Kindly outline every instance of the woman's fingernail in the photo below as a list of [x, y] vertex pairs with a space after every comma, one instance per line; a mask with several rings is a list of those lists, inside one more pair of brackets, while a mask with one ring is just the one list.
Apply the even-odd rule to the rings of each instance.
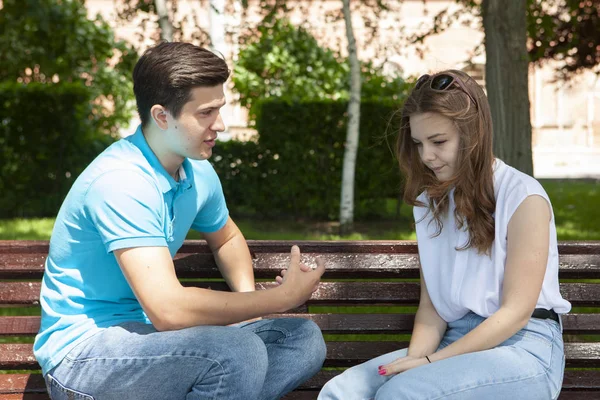
[[384, 368], [380, 368], [378, 372], [380, 376], [381, 375], [385, 375], [386, 373], [386, 369]]
[[381, 366], [378, 366], [378, 370], [381, 370], [383, 367], [383, 365], [379, 365]]

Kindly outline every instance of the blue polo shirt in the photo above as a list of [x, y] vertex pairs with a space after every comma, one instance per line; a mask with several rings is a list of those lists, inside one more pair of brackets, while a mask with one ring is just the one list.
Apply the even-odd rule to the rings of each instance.
[[134, 135], [120, 140], [109, 147], [94, 160], [75, 181], [59, 211], [51, 237], [49, 254], [46, 262], [40, 297], [42, 312], [41, 327], [34, 344], [34, 353], [45, 374], [58, 364], [74, 346], [105, 328], [129, 321], [150, 322], [127, 282], [112, 252], [118, 249], [149, 246], [165, 246], [173, 257], [182, 244], [190, 228], [203, 232], [213, 232], [223, 228], [228, 218], [228, 212], [219, 179], [209, 162], [185, 159], [180, 170], [180, 178], [177, 182], [168, 174], [148, 145], [139, 126]]

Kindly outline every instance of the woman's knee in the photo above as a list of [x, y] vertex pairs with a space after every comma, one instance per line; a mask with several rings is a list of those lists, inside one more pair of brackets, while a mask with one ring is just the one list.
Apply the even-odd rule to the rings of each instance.
[[347, 377], [343, 373], [336, 376], [327, 382], [322, 388], [318, 396], [318, 400], [341, 400], [347, 398], [349, 393], [346, 391], [350, 388], [347, 383], [346, 385]]
[[318, 400], [347, 400], [372, 398], [379, 387], [383, 383], [364, 363], [346, 370], [342, 373], [333, 378], [324, 385], [319, 395]]

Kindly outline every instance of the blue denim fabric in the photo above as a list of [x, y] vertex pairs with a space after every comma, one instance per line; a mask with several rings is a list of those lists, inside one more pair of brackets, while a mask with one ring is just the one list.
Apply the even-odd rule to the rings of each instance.
[[[512, 337], [493, 349], [461, 355], [421, 366], [393, 376], [385, 377], [378, 375], [378, 366], [386, 364], [406, 355], [407, 349], [400, 350], [381, 356], [349, 369], [326, 384], [319, 395], [318, 400], [403, 400], [407, 399], [430, 400], [438, 399], [455, 400], [492, 400], [496, 399], [527, 400], [545, 400], [557, 398], [561, 389], [565, 362], [561, 326], [553, 320], [532, 319], [526, 326]], [[464, 317], [450, 324], [439, 347], [442, 348], [459, 339], [475, 328], [486, 319], [470, 312]]]
[[177, 399], [194, 400], [198, 399], [243, 400], [279, 398], [319, 371], [325, 358], [326, 348], [320, 329], [311, 321], [303, 319], [272, 319], [239, 324], [234, 326], [203, 326], [165, 332], [157, 332], [152, 325], [133, 322], [111, 327], [91, 337], [73, 349], [62, 362], [45, 376], [48, 390], [53, 400], [74, 399], [96, 400]]

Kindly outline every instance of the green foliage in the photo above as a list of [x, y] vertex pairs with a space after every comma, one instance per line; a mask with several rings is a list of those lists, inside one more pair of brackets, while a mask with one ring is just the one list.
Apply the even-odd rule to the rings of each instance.
[[532, 61], [539, 62], [550, 59], [559, 60], [560, 64], [559, 74], [563, 78], [568, 78], [575, 73], [587, 68], [600, 74], [600, 52], [598, 46], [600, 42], [600, 5], [598, 0], [529, 0], [527, 17], [528, 35], [531, 40], [529, 52]]
[[253, 105], [256, 100], [273, 97], [290, 102], [309, 100], [338, 99], [343, 96], [349, 70], [347, 66], [338, 62], [332, 51], [321, 47], [310, 33], [302, 28], [296, 28], [284, 19], [278, 19], [271, 24], [259, 25], [257, 39], [248, 43], [241, 49], [238, 60], [234, 68], [233, 80], [235, 89], [240, 95], [241, 105], [248, 107], [253, 115], [256, 111]]
[[112, 136], [100, 133], [96, 130], [92, 120], [88, 118], [92, 111], [91, 100], [94, 91], [80, 83], [41, 84], [37, 83], [23, 84], [7, 82], [0, 85], [0, 157], [3, 161], [0, 166], [0, 218], [42, 216], [54, 216], [74, 180], [93, 158], [114, 140]]
[[[560, 61], [556, 67], [557, 77], [561, 79], [569, 79], [583, 70], [590, 70], [596, 73], [600, 73], [600, 52], [597, 47], [600, 42], [600, 5], [598, 0], [527, 0], [526, 20], [528, 39], [528, 50], [530, 61], [538, 64], [551, 60]], [[433, 34], [439, 34], [468, 13], [481, 23], [481, 1], [471, 0], [455, 0], [464, 7], [464, 10], [458, 10], [451, 14], [446, 9], [435, 16], [433, 26], [428, 32], [420, 34], [415, 38], [422, 44], [425, 38]]]
[[137, 55], [125, 42], [115, 40], [112, 30], [99, 16], [94, 21], [87, 19], [87, 12], [83, 1], [71, 0], [3, 0], [3, 7], [0, 11], [0, 80], [26, 83], [35, 82], [45, 83], [58, 82], [83, 82], [90, 90], [93, 107], [90, 114], [94, 126], [102, 132], [116, 134], [120, 125], [128, 123], [133, 111], [132, 99], [133, 95], [130, 77]]
[[[246, 38], [247, 42], [239, 53], [239, 58], [234, 68], [233, 80], [235, 89], [239, 94], [241, 104], [249, 108], [251, 124], [258, 118], [259, 108], [254, 106], [259, 99], [276, 99], [290, 104], [298, 102], [330, 100], [347, 100], [349, 96], [349, 65], [347, 60], [339, 60], [332, 50], [321, 47], [312, 35], [302, 27], [296, 27], [284, 19], [266, 19], [267, 22], [257, 28], [258, 32], [250, 38]], [[398, 100], [406, 95], [407, 85], [400, 77], [389, 77], [371, 63], [362, 63], [361, 67], [362, 81], [362, 99], [366, 101], [383, 99]]]
[[[288, 103], [283, 101], [267, 100], [256, 103], [260, 109], [257, 127], [259, 134], [258, 143], [249, 142], [243, 143], [232, 141], [221, 145], [213, 162], [222, 180], [229, 207], [236, 213], [248, 212], [263, 216], [336, 220], [339, 213], [339, 198], [346, 127], [346, 117], [347, 103], [327, 100], [320, 101]], [[397, 131], [397, 118], [388, 124], [399, 103], [381, 102], [363, 102], [361, 106], [361, 131], [355, 181], [355, 215], [357, 219], [380, 216], [386, 212], [385, 198], [396, 198], [400, 190], [400, 176], [393, 152], [394, 141], [392, 133]]]

